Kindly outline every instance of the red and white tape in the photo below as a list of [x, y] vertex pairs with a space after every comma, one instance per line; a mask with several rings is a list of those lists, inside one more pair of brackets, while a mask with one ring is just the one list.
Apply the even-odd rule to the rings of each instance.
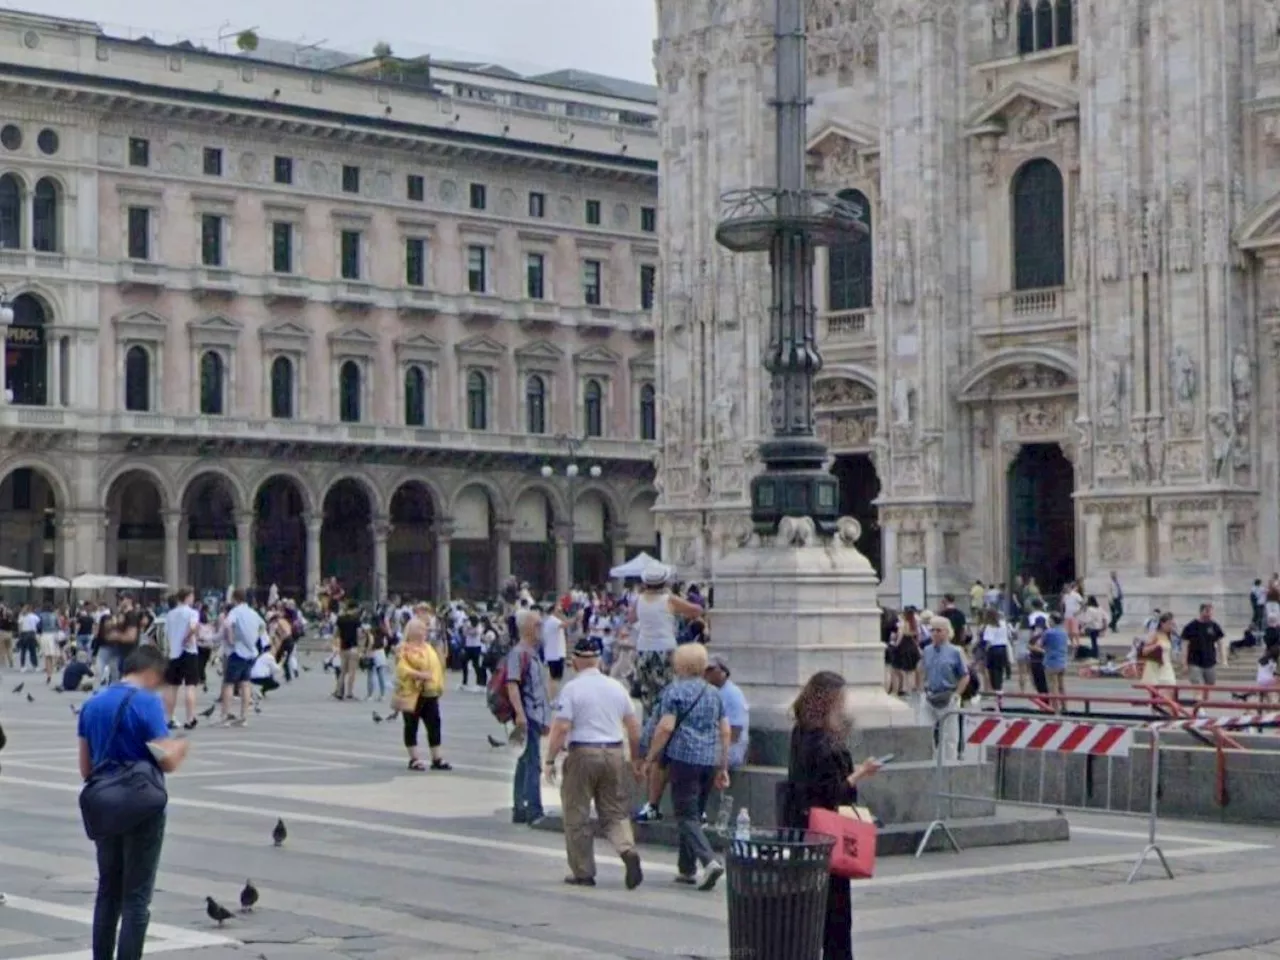
[[1261, 725], [1280, 725], [1280, 712], [1258, 713], [1260, 714], [1236, 715], [1228, 717], [1201, 717], [1179, 720], [1163, 721], [1151, 724], [1151, 728], [1161, 730], [1247, 729]]
[[1010, 749], [1069, 753], [1098, 756], [1128, 756], [1134, 741], [1133, 728], [1121, 725], [1093, 724], [1068, 721], [998, 718], [987, 718], [977, 722], [967, 735], [966, 741], [968, 745]]

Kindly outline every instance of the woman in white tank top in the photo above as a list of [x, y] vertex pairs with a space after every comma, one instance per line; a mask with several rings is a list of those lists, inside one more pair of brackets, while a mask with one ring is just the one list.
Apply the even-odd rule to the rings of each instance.
[[642, 587], [629, 614], [629, 622], [632, 626], [637, 654], [636, 665], [636, 679], [639, 690], [639, 698], [647, 711], [652, 708], [660, 692], [671, 680], [670, 654], [676, 648], [677, 616], [691, 618], [706, 615], [701, 607], [673, 595], [669, 588], [670, 570], [664, 565], [655, 564], [644, 572], [641, 578]]

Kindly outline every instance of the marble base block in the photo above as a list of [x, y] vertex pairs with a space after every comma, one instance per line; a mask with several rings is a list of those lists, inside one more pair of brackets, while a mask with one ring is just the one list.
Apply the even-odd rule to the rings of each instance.
[[801, 687], [816, 671], [829, 670], [842, 674], [848, 683], [848, 705], [857, 726], [862, 728], [916, 726], [915, 712], [905, 703], [883, 692], [884, 648], [880, 638], [880, 613], [876, 598], [878, 582], [870, 563], [854, 546], [858, 533], [856, 521], [843, 519], [835, 537], [820, 537], [808, 518], [785, 518], [773, 538], [754, 537], [718, 562], [713, 576], [715, 605], [711, 618], [713, 650], [728, 657], [734, 681], [742, 688], [751, 707], [753, 728], [790, 729], [790, 708]]

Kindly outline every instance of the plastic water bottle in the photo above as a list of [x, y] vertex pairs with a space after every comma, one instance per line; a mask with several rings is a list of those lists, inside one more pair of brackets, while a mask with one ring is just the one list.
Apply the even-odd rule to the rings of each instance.
[[735, 840], [748, 841], [751, 837], [751, 822], [747, 807], [742, 807], [736, 819], [734, 836]]
[[720, 836], [727, 836], [729, 831], [730, 817], [733, 804], [733, 797], [723, 792], [720, 797], [714, 829]]

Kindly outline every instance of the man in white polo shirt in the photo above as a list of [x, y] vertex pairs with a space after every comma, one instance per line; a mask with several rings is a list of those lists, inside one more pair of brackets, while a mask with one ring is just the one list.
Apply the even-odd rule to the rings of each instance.
[[564, 882], [577, 886], [595, 886], [594, 829], [589, 817], [593, 801], [603, 830], [624, 864], [627, 890], [640, 886], [643, 876], [625, 801], [626, 758], [623, 741], [628, 741], [634, 767], [639, 765], [640, 726], [629, 692], [616, 680], [599, 673], [600, 646], [588, 636], [575, 642], [573, 664], [577, 675], [562, 688], [552, 726], [544, 769], [548, 781], [555, 782], [555, 758], [564, 747], [568, 750], [561, 793], [566, 848], [570, 871]]
[[169, 729], [176, 729], [175, 713], [178, 689], [183, 687], [186, 718], [183, 728], [188, 731], [196, 727], [196, 688], [201, 682], [198, 641], [199, 617], [193, 606], [194, 588], [183, 586], [174, 597], [174, 604], [164, 618], [165, 633], [169, 652], [169, 661], [165, 674], [164, 701]]

